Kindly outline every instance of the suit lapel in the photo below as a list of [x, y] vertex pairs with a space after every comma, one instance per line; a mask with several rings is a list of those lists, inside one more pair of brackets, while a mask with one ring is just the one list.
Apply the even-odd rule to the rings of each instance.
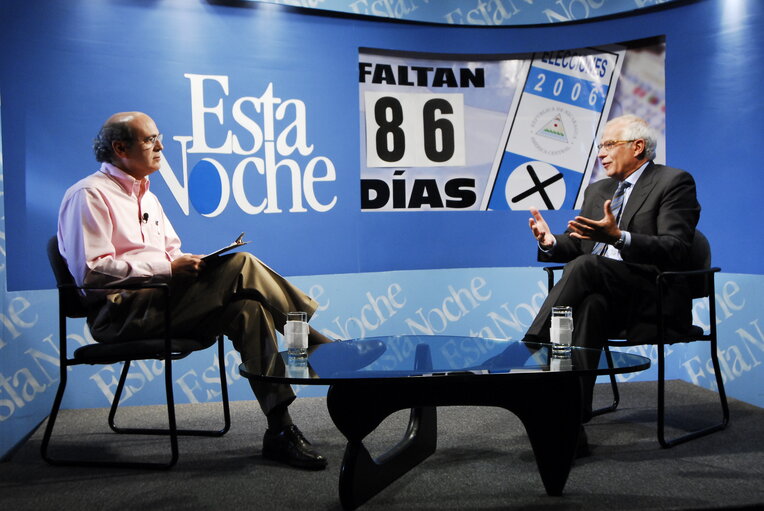
[[645, 169], [643, 173], [640, 177], [631, 193], [625, 206], [621, 217], [620, 224], [623, 229], [628, 229], [629, 224], [636, 213], [640, 208], [648, 196], [655, 184], [654, 175], [655, 164], [651, 162]]
[[618, 185], [618, 181], [609, 177], [603, 183], [601, 187], [596, 190], [598, 195], [594, 203], [597, 209], [591, 213], [591, 218], [600, 218], [603, 216], [603, 212], [602, 208], [605, 201], [612, 199]]

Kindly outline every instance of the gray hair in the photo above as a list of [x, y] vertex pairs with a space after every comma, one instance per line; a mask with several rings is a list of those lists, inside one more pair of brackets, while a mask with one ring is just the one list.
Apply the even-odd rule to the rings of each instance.
[[642, 155], [643, 159], [651, 160], [655, 158], [657, 142], [657, 136], [655, 132], [645, 120], [635, 115], [627, 114], [610, 120], [607, 124], [624, 123], [622, 134], [623, 140], [633, 140], [642, 139], [645, 143], [645, 148]]
[[127, 148], [131, 147], [134, 137], [133, 131], [128, 120], [108, 121], [101, 127], [97, 136], [93, 141], [93, 146], [95, 157], [98, 162], [103, 162], [112, 163], [115, 157], [112, 145], [113, 141], [124, 141]]

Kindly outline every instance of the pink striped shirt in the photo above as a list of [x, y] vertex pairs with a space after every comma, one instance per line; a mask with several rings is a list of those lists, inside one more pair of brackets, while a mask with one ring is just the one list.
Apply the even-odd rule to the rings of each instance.
[[181, 243], [156, 196], [149, 191], [149, 179], [137, 180], [111, 164], [103, 163], [99, 171], [81, 180], [68, 189], [61, 203], [57, 233], [59, 248], [77, 284], [97, 285], [146, 282], [167, 282], [171, 275], [171, 261], [183, 255], [180, 249]]

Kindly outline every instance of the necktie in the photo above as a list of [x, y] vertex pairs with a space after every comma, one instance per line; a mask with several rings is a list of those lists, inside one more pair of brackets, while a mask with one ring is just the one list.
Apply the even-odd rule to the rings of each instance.
[[[625, 190], [632, 184], [622, 180], [618, 185], [611, 202], [611, 210], [616, 219], [616, 223], [619, 223], [623, 205]], [[596, 242], [592, 251], [592, 254], [603, 255], [607, 248], [607, 244], [600, 242]]]

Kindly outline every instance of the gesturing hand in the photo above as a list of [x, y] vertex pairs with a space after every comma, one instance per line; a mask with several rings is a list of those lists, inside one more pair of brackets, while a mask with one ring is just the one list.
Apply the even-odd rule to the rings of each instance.
[[612, 244], [622, 236], [610, 207], [612, 200], [606, 200], [603, 206], [604, 217], [600, 220], [594, 220], [580, 216], [576, 216], [575, 219], [568, 222], [568, 226], [570, 230], [570, 237]]
[[551, 248], [553, 245], [555, 240], [553, 235], [550, 230], [548, 225], [537, 208], [530, 208], [530, 212], [534, 218], [529, 219], [529, 225], [534, 236], [542, 248], [547, 249]]

